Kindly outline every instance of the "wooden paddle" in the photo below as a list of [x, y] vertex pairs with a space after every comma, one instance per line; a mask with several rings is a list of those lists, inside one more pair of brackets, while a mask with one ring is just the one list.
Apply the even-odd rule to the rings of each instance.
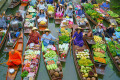
[[[4, 63], [0, 63], [0, 65], [6, 63], [8, 62], [2, 62]], [[14, 59], [16, 60], [11, 60], [13, 61], [20, 60], [18, 59]]]

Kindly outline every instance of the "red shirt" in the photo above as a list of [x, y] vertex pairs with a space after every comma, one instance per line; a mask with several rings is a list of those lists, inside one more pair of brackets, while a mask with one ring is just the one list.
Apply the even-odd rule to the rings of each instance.
[[33, 34], [33, 32], [29, 34], [30, 38], [30, 40], [38, 40], [38, 38], [41, 39], [40, 34], [38, 32], [34, 32]]

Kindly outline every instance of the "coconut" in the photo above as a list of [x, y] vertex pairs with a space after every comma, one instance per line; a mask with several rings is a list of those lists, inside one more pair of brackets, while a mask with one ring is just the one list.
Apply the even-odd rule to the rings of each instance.
[[94, 77], [92, 77], [91, 80], [96, 80], [96, 78]]
[[59, 72], [60, 77], [63, 77], [63, 72]]
[[57, 72], [56, 72], [53, 74], [57, 77], [59, 77], [59, 73]]
[[54, 74], [54, 70], [50, 70], [50, 75], [53, 75]]
[[57, 72], [60, 72], [60, 69], [58, 68], [54, 70]]

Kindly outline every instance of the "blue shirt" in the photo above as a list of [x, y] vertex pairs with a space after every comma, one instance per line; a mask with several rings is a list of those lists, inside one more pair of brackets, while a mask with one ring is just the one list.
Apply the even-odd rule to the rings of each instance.
[[44, 14], [40, 14], [39, 12], [38, 16], [41, 17], [45, 17], [45, 12]]
[[107, 5], [105, 1], [100, 7], [105, 10], [105, 8], [106, 8], [110, 9], [110, 5], [108, 3]]
[[[50, 34], [48, 36], [45, 34], [44, 33], [42, 37], [44, 37], [40, 39], [42, 40], [40, 41], [43, 41], [47, 43], [49, 43], [50, 40], [47, 40], [50, 39], [51, 39], [55, 40], [56, 38]], [[47, 38], [48, 39], [45, 39], [43, 38]]]
[[84, 11], [80, 9], [78, 9], [78, 11], [76, 15], [80, 16], [85, 13], [84, 12]]
[[1, 19], [0, 17], [0, 28], [8, 27], [7, 26], [6, 22], [3, 16]]
[[59, 3], [64, 5], [65, 1], [64, 0], [60, 1], [62, 0], [58, 0], [61, 2]]

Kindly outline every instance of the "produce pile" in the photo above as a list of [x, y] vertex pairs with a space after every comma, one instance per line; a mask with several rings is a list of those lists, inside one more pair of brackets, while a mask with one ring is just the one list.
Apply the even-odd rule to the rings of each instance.
[[120, 24], [120, 18], [117, 18], [115, 19], [118, 24]]
[[83, 5], [85, 10], [86, 10], [86, 12], [90, 17], [98, 22], [103, 22], [103, 19], [102, 14], [99, 13], [92, 8], [95, 6], [91, 5], [93, 4], [87, 3]]
[[50, 5], [48, 5], [48, 7], [47, 11], [49, 14], [53, 14], [54, 12], [54, 6]]
[[[118, 65], [120, 68], [120, 44], [118, 43], [117, 42], [117, 41], [112, 42], [114, 41], [107, 41], [109, 48], [110, 52], [112, 55], [115, 61]], [[115, 46], [115, 44], [116, 44], [116, 45]]]
[[119, 17], [119, 15], [110, 10], [106, 12], [112, 17]]
[[[63, 18], [63, 20], [61, 22], [60, 26], [62, 27], [65, 26], [63, 27], [69, 27], [70, 28], [70, 25], [73, 24], [73, 18]], [[68, 26], [68, 25], [69, 25], [69, 26]]]
[[120, 32], [120, 27], [117, 27], [115, 30], [118, 32]]
[[106, 57], [106, 49], [107, 47], [105, 43], [102, 39], [102, 37], [96, 36], [94, 36], [94, 42], [95, 40], [96, 44], [92, 45], [92, 47], [94, 55], [94, 61], [102, 63], [107, 64]]
[[44, 54], [43, 52], [44, 56], [43, 54], [44, 58], [44, 59], [46, 66], [47, 69], [50, 74], [51, 78], [54, 79], [54, 78], [57, 79], [60, 77], [63, 77], [62, 66], [60, 62], [59, 60], [58, 62], [58, 56], [55, 50], [57, 49], [52, 45], [48, 45], [46, 48], [45, 50], [44, 48]]
[[[21, 76], [24, 80], [24, 78], [27, 79], [25, 78], [30, 79], [34, 80], [37, 73], [39, 67], [40, 55], [40, 50], [38, 49], [39, 50], [30, 49], [26, 49], [25, 53], [24, 54], [24, 58], [23, 67], [23, 71], [21, 75]], [[28, 46], [29, 46], [29, 45], [28, 44]], [[34, 47], [33, 46], [33, 48], [34, 48]]]
[[96, 80], [97, 75], [94, 71], [93, 69], [92, 69], [94, 64], [92, 62], [90, 58], [90, 54], [88, 49], [84, 49], [84, 51], [76, 51], [76, 58], [77, 56], [78, 63], [80, 67], [80, 72], [82, 73], [82, 77], [86, 80], [94, 78]]
[[34, 6], [28, 6], [28, 10], [26, 14], [26, 17], [24, 27], [33, 27], [35, 23], [36, 15], [37, 15], [36, 10], [32, 7]]

